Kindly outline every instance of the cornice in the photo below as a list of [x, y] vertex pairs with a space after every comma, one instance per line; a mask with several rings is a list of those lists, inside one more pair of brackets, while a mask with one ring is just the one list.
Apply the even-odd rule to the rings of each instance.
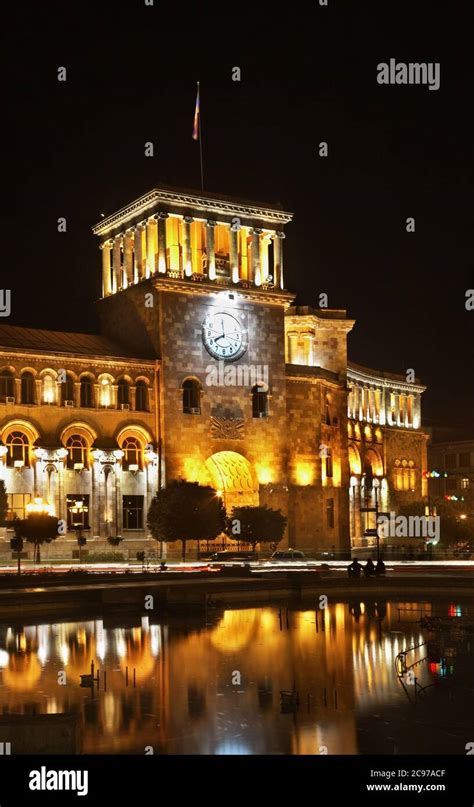
[[381, 376], [376, 373], [371, 374], [352, 369], [348, 364], [347, 373], [348, 380], [354, 380], [363, 383], [379, 386], [389, 389], [395, 389], [407, 392], [412, 392], [423, 393], [427, 388], [426, 386], [414, 383], [405, 382]]
[[312, 329], [318, 329], [337, 330], [349, 333], [354, 326], [356, 321], [344, 318], [336, 319], [321, 318], [316, 315], [312, 314], [299, 315], [295, 314], [287, 314], [285, 321], [287, 330], [291, 329], [292, 324], [298, 327], [298, 332], [301, 327]]
[[230, 283], [222, 284], [218, 281], [208, 281], [204, 280], [197, 282], [189, 279], [171, 278], [167, 276], [156, 274], [151, 277], [153, 287], [158, 291], [186, 293], [195, 296], [225, 295], [232, 294], [253, 302], [282, 306], [286, 309], [295, 297], [294, 293], [265, 286], [260, 287], [252, 285], [246, 286]]
[[81, 354], [77, 354], [46, 352], [35, 350], [28, 351], [11, 348], [7, 349], [0, 346], [0, 357], [19, 357], [27, 359], [50, 360], [57, 362], [58, 358], [63, 358], [70, 365], [84, 365], [96, 367], [124, 366], [127, 367], [132, 366], [138, 369], [147, 370], [155, 368], [156, 359], [137, 359], [126, 357], [100, 357], [93, 354], [87, 355]]
[[166, 203], [174, 207], [190, 208], [208, 213], [211, 211], [217, 214], [238, 215], [264, 221], [269, 221], [284, 224], [292, 220], [293, 214], [288, 212], [275, 209], [263, 208], [225, 200], [218, 200], [201, 195], [173, 192], [157, 189], [153, 190], [94, 225], [91, 229], [95, 235], [105, 235], [115, 228], [126, 224], [137, 216], [152, 210], [158, 203]]

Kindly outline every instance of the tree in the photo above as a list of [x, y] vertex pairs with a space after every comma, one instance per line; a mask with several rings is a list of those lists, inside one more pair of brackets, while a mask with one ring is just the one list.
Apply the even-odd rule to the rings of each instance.
[[186, 542], [191, 541], [212, 540], [225, 531], [226, 521], [225, 509], [221, 499], [213, 488], [209, 486], [202, 486], [195, 482], [189, 482], [182, 480], [175, 480], [157, 492], [150, 506], [147, 519], [147, 524], [155, 540], [168, 543], [181, 540], [182, 548], [182, 560], [186, 559]]
[[275, 510], [265, 506], [243, 506], [234, 508], [231, 517], [228, 521], [228, 536], [236, 540], [251, 544], [254, 551], [257, 543], [267, 543], [272, 542], [276, 544], [282, 539], [288, 519], [279, 510]]
[[5, 484], [3, 480], [0, 480], [0, 523], [4, 522], [8, 511], [8, 499]]
[[44, 543], [49, 543], [58, 536], [58, 519], [46, 513], [30, 513], [25, 520], [19, 521], [18, 531], [16, 537], [23, 538], [30, 543], [34, 544], [34, 550], [35, 562], [40, 562], [40, 546]]

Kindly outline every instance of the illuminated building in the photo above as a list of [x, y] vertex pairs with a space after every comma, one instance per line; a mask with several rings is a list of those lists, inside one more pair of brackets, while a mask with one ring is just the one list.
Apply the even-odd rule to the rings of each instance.
[[66, 334], [0, 325], [0, 472], [6, 483], [11, 511], [23, 517], [26, 504], [35, 495], [54, 506], [57, 517], [67, 519], [70, 532], [46, 548], [50, 555], [64, 553], [64, 540], [75, 546], [71, 508], [82, 500], [89, 528], [88, 549], [104, 548], [106, 537], [124, 536], [123, 548], [135, 551], [147, 541], [145, 522], [150, 500], [158, 486], [178, 477], [209, 484], [219, 491], [228, 510], [236, 505], [262, 503], [288, 514], [287, 544], [300, 547], [349, 549], [351, 533], [355, 543], [362, 541], [356, 487], [363, 485], [369, 471], [379, 480], [385, 503], [396, 501], [394, 491], [419, 499], [425, 466], [425, 437], [420, 431], [420, 395], [424, 387], [347, 363], [347, 336], [354, 324], [342, 310], [293, 308], [293, 294], [285, 290], [283, 254], [284, 227], [293, 217], [279, 207], [162, 187], [152, 191], [96, 224], [93, 230], [101, 242], [103, 294], [98, 306], [102, 335]]

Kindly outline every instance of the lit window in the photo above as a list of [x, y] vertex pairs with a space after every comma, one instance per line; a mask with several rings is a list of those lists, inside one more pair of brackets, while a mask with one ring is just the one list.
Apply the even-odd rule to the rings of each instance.
[[8, 511], [5, 520], [12, 521], [17, 518], [23, 520], [26, 516], [26, 505], [30, 503], [32, 499], [32, 494], [29, 493], [25, 494], [18, 494], [7, 494], [8, 500]]
[[23, 433], [18, 431], [13, 431], [8, 436], [6, 440], [6, 446], [8, 450], [7, 457], [7, 466], [12, 467], [20, 467], [15, 464], [17, 463], [22, 463], [25, 467], [29, 467], [29, 444], [27, 436]]
[[89, 529], [89, 495], [75, 494], [68, 494], [66, 502], [67, 502], [67, 521], [69, 530], [80, 527], [83, 529]]
[[130, 466], [135, 467], [136, 470], [141, 470], [143, 466], [142, 457], [142, 448], [137, 438], [131, 437], [127, 437], [123, 442], [121, 447], [124, 452], [124, 455], [122, 461], [122, 466], [123, 470], [130, 470]]
[[54, 403], [56, 398], [55, 382], [52, 376], [46, 374], [43, 379], [43, 401], [46, 403]]
[[461, 488], [465, 490], [469, 489], [470, 485], [470, 479], [468, 478], [462, 478], [461, 483]]
[[76, 465], [82, 464], [83, 468], [88, 468], [88, 447], [86, 439], [82, 436], [77, 434], [69, 437], [66, 443], [66, 447], [68, 451], [67, 464], [67, 469], [74, 469]]

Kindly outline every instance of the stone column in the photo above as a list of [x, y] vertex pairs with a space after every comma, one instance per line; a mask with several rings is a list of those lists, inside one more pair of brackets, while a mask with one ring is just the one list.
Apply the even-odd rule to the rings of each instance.
[[[261, 277], [263, 283], [274, 283], [273, 277], [271, 274], [269, 263], [269, 245], [271, 240], [271, 236], [267, 233], [264, 233], [261, 239]], [[272, 276], [272, 280], [268, 281], [270, 276]]]
[[132, 235], [133, 231], [129, 229], [125, 234], [123, 243], [124, 245], [123, 249], [124, 253], [123, 264], [123, 288], [127, 288], [133, 281], [133, 248]]
[[136, 404], [136, 386], [134, 385], [130, 385], [129, 389], [130, 397], [130, 409], [135, 412]]
[[35, 382], [35, 404], [37, 405], [41, 405], [42, 403], [42, 379], [40, 379], [36, 378], [34, 384]]
[[296, 364], [298, 356], [297, 357], [298, 347], [298, 332], [288, 332], [288, 359], [290, 364]]
[[117, 409], [118, 405], [118, 385], [113, 383], [112, 388], [112, 397], [111, 408]]
[[21, 377], [15, 377], [14, 382], [14, 393], [15, 403], [17, 404], [21, 403]]
[[111, 264], [111, 249], [112, 241], [108, 240], [99, 246], [102, 252], [102, 293], [103, 297], [108, 296], [112, 293]]
[[65, 461], [60, 460], [57, 462], [58, 474], [58, 519], [64, 519], [67, 523], [66, 503], [64, 493], [64, 475]]
[[152, 217], [146, 221], [146, 276], [147, 278], [156, 272], [155, 258], [155, 246], [156, 226], [156, 222]]
[[122, 286], [121, 269], [121, 243], [122, 239], [120, 235], [115, 237], [113, 244], [113, 256], [112, 279], [112, 293], [116, 293]]
[[166, 273], [168, 268], [167, 263], [167, 254], [166, 231], [166, 220], [169, 216], [169, 214], [165, 212], [160, 212], [157, 217], [158, 237], [158, 269], [160, 273]]
[[123, 523], [122, 500], [121, 488], [122, 470], [121, 462], [115, 462], [115, 494], [116, 500], [115, 505], [115, 509], [116, 535], [122, 535], [123, 531]]
[[75, 408], [76, 407], [80, 407], [80, 402], [81, 382], [79, 381], [75, 381], [74, 384], [74, 397], [73, 399]]
[[231, 277], [234, 283], [238, 283], [240, 279], [238, 247], [238, 230], [233, 229], [232, 224], [229, 229], [229, 249], [230, 271]]
[[190, 277], [192, 274], [192, 265], [191, 242], [191, 223], [193, 222], [193, 218], [189, 216], [183, 216], [183, 243], [182, 247], [183, 253], [183, 269], [185, 277]]
[[273, 237], [274, 243], [274, 264], [273, 268], [274, 284], [276, 288], [284, 289], [283, 262], [283, 239], [285, 238], [285, 234], [280, 231], [275, 232]]
[[93, 386], [93, 393], [94, 397], [93, 401], [94, 405], [94, 408], [99, 408], [100, 404], [100, 384], [96, 383]]
[[100, 537], [99, 508], [99, 493], [100, 463], [93, 459], [91, 466], [91, 489], [90, 512], [90, 525], [93, 539]]
[[206, 242], [207, 264], [207, 272], [209, 280], [214, 280], [216, 277], [215, 254], [215, 240], [214, 229], [217, 224], [217, 222], [213, 220], [207, 220], [206, 225]]
[[304, 358], [306, 366], [313, 366], [313, 344], [314, 338], [312, 333], [308, 332], [303, 334], [304, 352]]
[[134, 240], [135, 268], [134, 277], [136, 282], [144, 278], [143, 255], [143, 241], [144, 229], [142, 225], [138, 224], [135, 229]]
[[261, 283], [261, 238], [262, 230], [259, 228], [255, 228], [251, 231], [252, 239], [252, 278], [255, 285], [260, 287]]

